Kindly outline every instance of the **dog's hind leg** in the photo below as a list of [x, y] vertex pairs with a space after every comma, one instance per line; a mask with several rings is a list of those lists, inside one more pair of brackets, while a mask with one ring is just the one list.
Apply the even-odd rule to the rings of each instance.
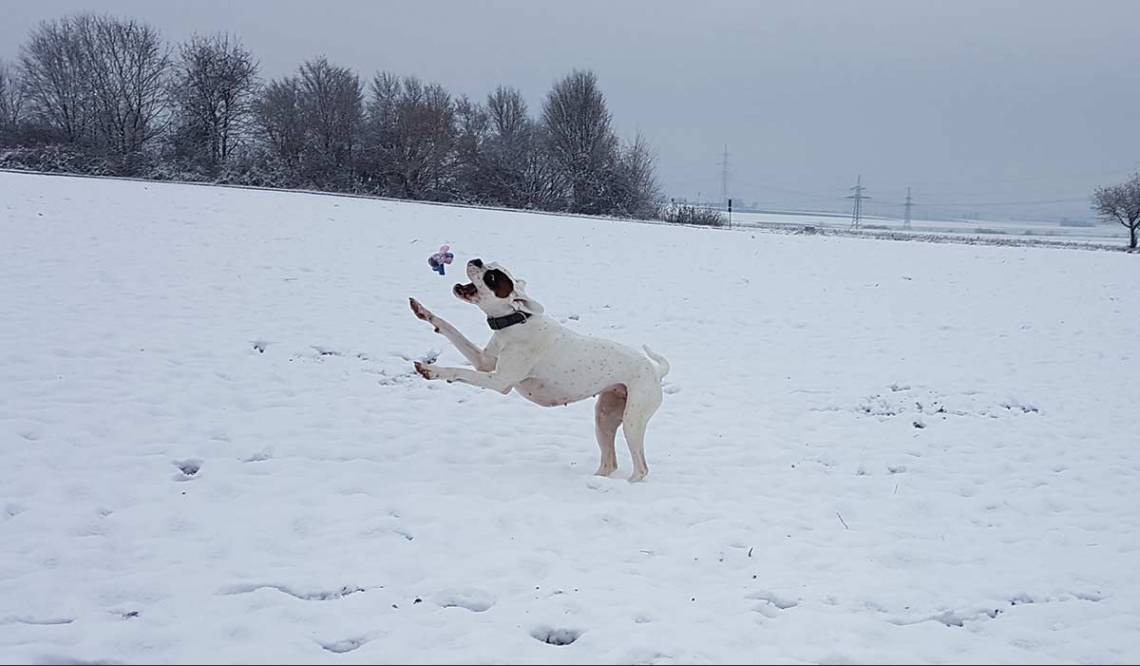
[[644, 440], [648, 422], [662, 402], [662, 392], [659, 384], [654, 383], [629, 389], [622, 421], [623, 433], [629, 448], [634, 469], [628, 480], [632, 482], [643, 480], [649, 472], [644, 451]]
[[599, 467], [595, 474], [599, 476], [608, 476], [616, 470], [617, 466], [615, 443], [616, 431], [621, 424], [626, 405], [626, 391], [624, 385], [608, 389], [600, 394], [595, 405], [595, 417], [596, 435], [601, 456]]

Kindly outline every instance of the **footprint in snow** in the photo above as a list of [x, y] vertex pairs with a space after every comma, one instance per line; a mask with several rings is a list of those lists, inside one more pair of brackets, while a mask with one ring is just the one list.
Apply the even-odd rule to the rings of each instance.
[[366, 638], [350, 638], [329, 642], [317, 641], [320, 646], [327, 651], [339, 654], [350, 652], [359, 648], [371, 639]]
[[267, 449], [253, 453], [245, 458], [241, 459], [241, 462], [247, 463], [258, 462], [262, 462], [270, 460], [272, 456], [270, 450]]
[[172, 462], [178, 468], [179, 472], [174, 475], [174, 480], [179, 481], [187, 481], [193, 479], [200, 471], [203, 464], [203, 460], [191, 458], [192, 459], [178, 460]]
[[550, 645], [559, 646], [569, 645], [576, 641], [582, 634], [583, 632], [579, 630], [562, 628], [553, 628], [544, 625], [533, 628], [529, 633], [531, 637]]
[[457, 607], [478, 613], [489, 610], [494, 604], [495, 600], [489, 593], [476, 589], [456, 589], [443, 591], [437, 595], [434, 600], [436, 604], [444, 608]]
[[799, 603], [788, 598], [766, 591], [758, 591], [747, 596], [746, 598], [763, 602], [754, 606], [752, 610], [768, 617], [776, 617], [780, 612], [797, 606]]

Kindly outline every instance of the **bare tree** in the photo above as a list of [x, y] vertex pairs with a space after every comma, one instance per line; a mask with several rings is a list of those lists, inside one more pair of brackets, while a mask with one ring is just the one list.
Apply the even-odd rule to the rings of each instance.
[[529, 120], [526, 132], [527, 142], [522, 153], [523, 175], [521, 189], [521, 200], [516, 205], [522, 208], [549, 210], [564, 210], [566, 206], [566, 196], [558, 166], [551, 157], [547, 148], [550, 144], [545, 126], [533, 120]]
[[32, 32], [27, 42], [22, 46], [20, 60], [23, 80], [31, 113], [42, 123], [53, 129], [68, 143], [80, 143], [90, 139], [93, 111], [90, 77], [90, 55], [82, 35], [92, 31], [95, 18], [89, 14], [40, 23]]
[[271, 156], [287, 169], [293, 170], [299, 167], [305, 148], [305, 122], [302, 114], [300, 85], [296, 76], [270, 81], [254, 105], [254, 110], [258, 126], [267, 145]]
[[168, 51], [154, 27], [131, 20], [121, 20], [103, 15], [90, 22], [89, 28], [79, 33], [87, 55], [88, 66], [86, 71], [90, 82], [97, 142], [100, 147], [118, 156], [134, 156], [141, 152], [145, 145], [162, 131], [168, 104], [166, 77], [170, 60]]
[[464, 96], [455, 101], [454, 107], [456, 136], [454, 143], [454, 176], [458, 193], [464, 200], [485, 203], [500, 203], [488, 198], [486, 179], [488, 169], [486, 148], [489, 136], [489, 118], [487, 110], [481, 105]]
[[500, 86], [488, 96], [486, 105], [489, 122], [489, 135], [486, 141], [484, 164], [480, 174], [480, 187], [483, 197], [500, 205], [524, 207], [533, 203], [528, 195], [527, 174], [532, 151], [541, 149], [534, 140], [536, 133], [528, 115], [527, 106], [520, 92], [516, 89]]
[[611, 175], [608, 181], [610, 197], [607, 203], [610, 213], [639, 218], [653, 218], [657, 216], [661, 192], [655, 176], [655, 158], [652, 150], [642, 135], [638, 134], [632, 142], [622, 148]]
[[16, 71], [5, 62], [0, 61], [0, 139], [7, 137], [13, 137], [23, 120], [25, 89]]
[[524, 135], [529, 129], [530, 121], [527, 105], [521, 93], [516, 88], [498, 86], [495, 91], [489, 94], [486, 106], [494, 133], [509, 143], [514, 138]]
[[551, 156], [569, 187], [569, 207], [572, 212], [587, 213], [603, 212], [603, 195], [607, 174], [611, 170], [616, 157], [617, 140], [611, 128], [611, 117], [595, 75], [588, 71], [575, 71], [555, 84], [547, 96], [543, 111], [543, 120]]
[[233, 150], [248, 134], [251, 129], [253, 114], [253, 103], [257, 90], [258, 62], [240, 43], [225, 33], [207, 37], [195, 36], [181, 47], [172, 86], [173, 97], [176, 101], [177, 130], [176, 135], [179, 144], [184, 144], [192, 154], [205, 160], [209, 166], [216, 167], [225, 162]]
[[448, 92], [437, 84], [425, 85], [416, 77], [399, 78], [389, 73], [379, 73], [372, 81], [372, 95], [368, 110], [368, 150], [370, 166], [387, 182], [394, 182], [398, 194], [407, 198], [446, 198], [453, 174], [453, 153], [456, 139], [455, 106]]
[[1140, 172], [1124, 183], [1100, 188], [1095, 191], [1092, 197], [1093, 209], [1104, 218], [1115, 220], [1129, 229], [1130, 237], [1130, 249], [1138, 249], [1138, 230], [1140, 230]]
[[323, 57], [303, 63], [299, 72], [300, 106], [308, 140], [306, 145], [313, 156], [307, 165], [311, 175], [323, 184], [339, 181], [343, 185], [351, 183], [354, 156], [363, 116], [363, 95], [359, 77], [349, 69], [332, 65]]

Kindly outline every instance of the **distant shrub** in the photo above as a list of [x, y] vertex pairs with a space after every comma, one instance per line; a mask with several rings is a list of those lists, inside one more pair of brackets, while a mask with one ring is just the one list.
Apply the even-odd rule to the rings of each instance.
[[662, 212], [662, 219], [668, 223], [719, 227], [727, 225], [727, 218], [721, 211], [710, 208], [699, 207], [688, 204], [679, 204], [665, 207]]

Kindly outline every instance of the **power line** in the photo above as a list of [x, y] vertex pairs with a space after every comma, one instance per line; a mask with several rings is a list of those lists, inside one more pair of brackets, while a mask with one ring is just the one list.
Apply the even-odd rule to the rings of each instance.
[[912, 228], [911, 210], [913, 204], [911, 194], [911, 189], [908, 185], [907, 189], [907, 193], [905, 201], [905, 206], [904, 223], [903, 228], [908, 230]]
[[852, 228], [859, 229], [862, 213], [862, 202], [871, 198], [864, 194], [865, 187], [861, 183], [861, 173], [857, 178], [857, 184], [850, 189], [855, 193], [844, 198], [854, 200], [852, 212]]

